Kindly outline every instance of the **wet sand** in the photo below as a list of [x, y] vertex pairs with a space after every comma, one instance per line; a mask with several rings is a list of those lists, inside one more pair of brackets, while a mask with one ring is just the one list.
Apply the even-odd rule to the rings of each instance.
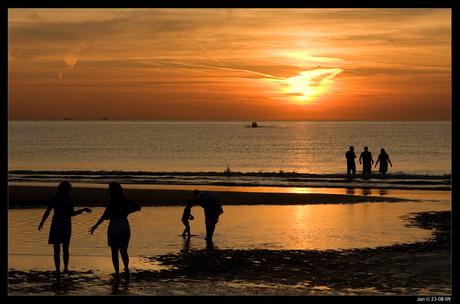
[[[390, 197], [336, 194], [310, 193], [272, 193], [250, 192], [218, 191], [211, 191], [221, 198], [222, 205], [295, 205], [318, 204], [345, 204], [365, 202], [397, 202], [406, 201], [406, 199]], [[127, 196], [138, 202], [142, 206], [180, 206], [185, 205], [187, 198], [191, 197], [193, 191], [187, 190], [132, 189], [128, 186], [126, 190]], [[47, 207], [49, 198], [57, 192], [57, 185], [53, 187], [49, 186], [13, 185], [9, 185], [9, 191], [8, 196], [9, 208], [26, 207]], [[108, 200], [108, 187], [101, 185], [101, 188], [85, 187], [73, 187], [72, 195], [75, 199], [78, 206], [101, 207], [106, 207]]]
[[175, 254], [147, 257], [148, 262], [164, 267], [158, 270], [132, 269], [131, 280], [118, 279], [89, 270], [74, 271], [70, 276], [65, 275], [57, 282], [53, 271], [40, 271], [36, 270], [22, 271], [10, 269], [8, 289], [10, 295], [33, 294], [47, 295], [58, 294], [101, 295], [115, 294], [138, 295], [343, 295], [429, 295], [450, 296], [452, 292], [451, 285], [451, 211], [412, 214], [406, 217], [408, 227], [415, 226], [433, 231], [431, 239], [421, 242], [374, 248], [319, 251], [315, 250], [227, 250], [211, 249], [183, 251]]

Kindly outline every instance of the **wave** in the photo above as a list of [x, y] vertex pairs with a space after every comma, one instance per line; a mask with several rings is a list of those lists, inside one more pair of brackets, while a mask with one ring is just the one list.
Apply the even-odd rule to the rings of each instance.
[[95, 184], [106, 184], [114, 181], [124, 184], [176, 185], [198, 185], [254, 187], [306, 187], [311, 188], [315, 187], [328, 188], [364, 188], [387, 189], [428, 190], [451, 190], [451, 174], [436, 175], [410, 174], [399, 173], [382, 175], [378, 174], [365, 175], [359, 174], [354, 175], [338, 174], [315, 174], [291, 172], [232, 172], [228, 170], [221, 172], [161, 172], [139, 171], [97, 171], [81, 170], [57, 171], [43, 170], [39, 171], [29, 170], [12, 170], [8, 172], [10, 182], [41, 182], [56, 183], [66, 180], [73, 182]]

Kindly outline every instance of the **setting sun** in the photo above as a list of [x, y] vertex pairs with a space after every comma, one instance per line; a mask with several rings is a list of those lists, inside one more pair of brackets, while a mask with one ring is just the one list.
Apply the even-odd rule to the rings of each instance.
[[302, 101], [309, 101], [313, 100], [316, 95], [325, 94], [332, 85], [334, 81], [333, 78], [343, 70], [336, 68], [331, 69], [319, 69], [308, 71], [301, 72], [299, 76], [290, 77], [284, 81], [291, 86], [286, 89], [287, 93], [295, 94], [295, 99]]

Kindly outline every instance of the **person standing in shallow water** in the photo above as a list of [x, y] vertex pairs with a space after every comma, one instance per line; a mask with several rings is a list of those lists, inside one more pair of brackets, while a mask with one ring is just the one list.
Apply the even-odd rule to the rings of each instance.
[[199, 205], [199, 206], [203, 207], [205, 215], [206, 233], [206, 240], [208, 245], [212, 245], [212, 239], [216, 224], [218, 223], [219, 216], [223, 213], [223, 211], [220, 200], [217, 196], [211, 193], [207, 192], [202, 192], [195, 190], [192, 198], [188, 199], [187, 204]]
[[352, 146], [350, 146], [350, 150], [346, 152], [345, 157], [346, 155], [347, 163], [347, 174], [349, 175], [350, 173], [355, 174], [356, 170], [355, 160], [356, 156], [354, 151], [354, 147]]
[[83, 213], [83, 211], [90, 213], [93, 210], [86, 208], [74, 211], [75, 200], [70, 195], [72, 191], [72, 187], [70, 183], [65, 180], [58, 185], [58, 193], [50, 198], [49, 204], [38, 227], [39, 232], [43, 229], [44, 223], [48, 217], [52, 209], [54, 209], [54, 213], [50, 229], [48, 244], [53, 244], [54, 248], [54, 259], [57, 277], [60, 278], [60, 244], [62, 243], [64, 267], [64, 272], [68, 274], [69, 254], [69, 249], [71, 234], [71, 217]]
[[112, 260], [115, 271], [116, 278], [119, 278], [119, 269], [118, 250], [120, 252], [125, 269], [125, 275], [126, 279], [129, 279], [129, 257], [127, 251], [130, 238], [130, 227], [127, 218], [129, 214], [141, 210], [141, 206], [134, 201], [126, 197], [123, 189], [119, 183], [112, 182], [109, 186], [110, 200], [103, 214], [96, 224], [89, 231], [91, 235], [105, 219], [109, 219], [110, 221], [107, 231], [108, 244], [111, 248], [112, 254]]
[[372, 164], [374, 163], [371, 152], [368, 151], [368, 147], [366, 146], [365, 145], [364, 150], [361, 154], [359, 160], [360, 164], [363, 164], [363, 174], [371, 174], [371, 172]]
[[192, 236], [191, 235], [190, 231], [190, 227], [189, 220], [194, 220], [193, 214], [192, 216], [191, 213], [191, 209], [193, 206], [193, 200], [191, 200], [189, 199], [185, 208], [184, 209], [183, 215], [182, 217], [182, 221], [185, 227], [185, 228], [182, 235], [185, 239], [185, 234], [188, 233], [188, 237]]
[[389, 156], [382, 147], [381, 152], [381, 153], [378, 157], [378, 159], [375, 165], [376, 168], [380, 161], [380, 165], [379, 172], [381, 172], [383, 174], [385, 174], [388, 170], [388, 162], [392, 168], [392, 164], [389, 158]]

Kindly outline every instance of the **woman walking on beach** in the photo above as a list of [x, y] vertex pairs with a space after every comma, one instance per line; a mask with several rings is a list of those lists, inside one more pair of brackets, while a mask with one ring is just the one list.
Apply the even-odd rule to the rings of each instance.
[[383, 175], [384, 174], [388, 171], [388, 162], [392, 168], [392, 164], [389, 158], [389, 156], [382, 147], [381, 152], [381, 153], [378, 157], [378, 159], [375, 165], [376, 168], [380, 161], [379, 173], [380, 171]]
[[64, 267], [64, 272], [68, 274], [69, 254], [69, 249], [71, 234], [71, 217], [83, 213], [84, 210], [89, 213], [93, 210], [86, 208], [74, 211], [75, 200], [70, 195], [72, 191], [72, 187], [70, 183], [66, 181], [59, 183], [58, 189], [58, 193], [50, 198], [49, 204], [38, 227], [39, 232], [43, 229], [43, 225], [54, 207], [54, 213], [50, 229], [48, 244], [53, 244], [54, 248], [54, 259], [56, 270], [57, 278], [60, 279], [60, 244], [62, 243]]
[[215, 227], [218, 222], [219, 217], [223, 212], [220, 200], [217, 196], [211, 193], [207, 192], [201, 192], [195, 189], [194, 193], [193, 198], [188, 200], [187, 204], [192, 204], [192, 207], [195, 203], [203, 208], [205, 213], [206, 235], [205, 239], [210, 246], [212, 243], [212, 238], [215, 228]]
[[123, 189], [119, 183], [111, 182], [109, 186], [110, 199], [104, 213], [95, 225], [89, 230], [91, 235], [104, 220], [110, 220], [107, 232], [108, 244], [111, 248], [112, 254], [112, 260], [115, 271], [116, 278], [119, 278], [119, 268], [118, 251], [120, 251], [125, 269], [125, 273], [126, 279], [129, 279], [129, 257], [127, 251], [130, 238], [130, 227], [127, 218], [129, 214], [141, 210], [141, 206], [134, 201], [126, 197]]

